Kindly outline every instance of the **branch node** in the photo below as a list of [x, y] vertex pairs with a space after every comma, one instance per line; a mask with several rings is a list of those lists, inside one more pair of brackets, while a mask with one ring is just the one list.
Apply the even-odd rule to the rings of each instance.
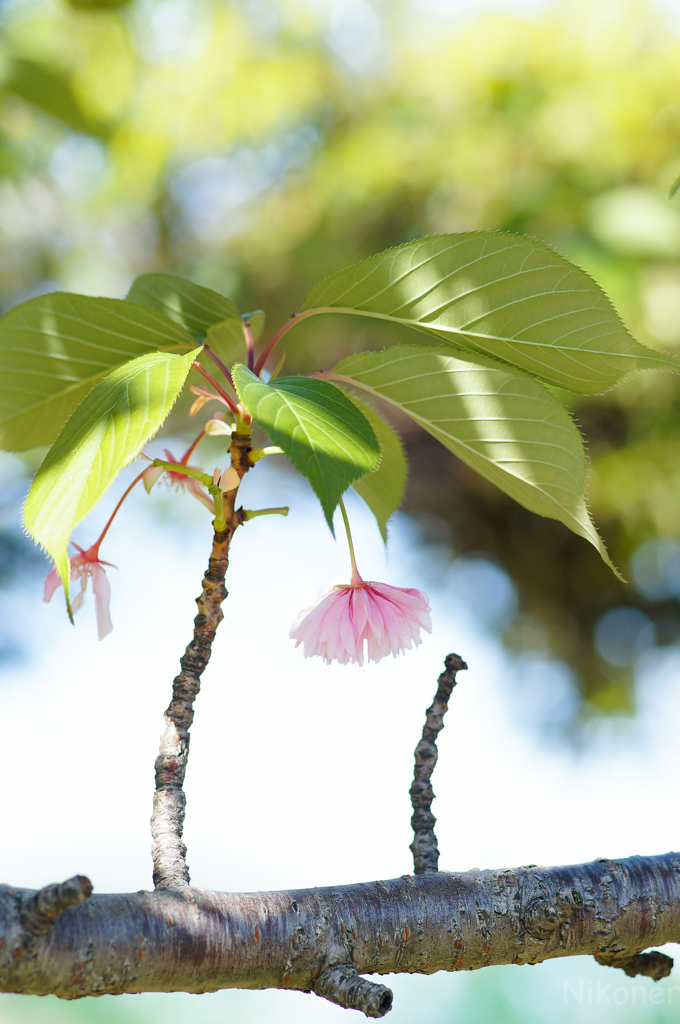
[[436, 819], [430, 810], [434, 795], [430, 781], [438, 756], [436, 739], [443, 726], [443, 720], [452, 691], [456, 684], [456, 672], [467, 669], [467, 664], [456, 654], [448, 654], [445, 659], [445, 671], [439, 676], [437, 693], [431, 706], [427, 709], [426, 720], [421, 739], [415, 750], [414, 780], [409, 791], [413, 810], [411, 822], [415, 837], [410, 847], [414, 860], [415, 874], [429, 874], [438, 872], [439, 853], [434, 827]]
[[648, 953], [638, 953], [628, 957], [614, 956], [607, 957], [607, 954], [593, 955], [596, 962], [602, 966], [615, 967], [623, 970], [628, 977], [635, 977], [639, 975], [650, 977], [656, 982], [670, 975], [675, 961], [665, 954], [655, 950]]
[[26, 929], [33, 935], [45, 934], [51, 929], [57, 917], [70, 907], [78, 904], [89, 898], [93, 889], [92, 883], [86, 876], [76, 875], [62, 883], [55, 883], [45, 886], [32, 896], [25, 906], [22, 915]]
[[315, 982], [314, 990], [316, 994], [342, 1007], [360, 1010], [369, 1018], [381, 1018], [392, 1008], [393, 994], [391, 989], [361, 977], [352, 964], [337, 964], [326, 968]]
[[584, 906], [584, 900], [582, 894], [576, 889], [560, 889], [553, 898], [545, 897], [536, 897], [528, 903], [523, 916], [526, 930], [532, 937], [541, 940], [546, 938], [556, 929], [558, 925], [568, 920], [573, 914]]

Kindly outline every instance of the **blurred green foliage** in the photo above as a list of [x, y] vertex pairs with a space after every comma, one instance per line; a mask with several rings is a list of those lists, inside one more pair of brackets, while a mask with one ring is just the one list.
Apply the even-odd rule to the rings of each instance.
[[[566, 0], [529, 15], [492, 11], [453, 17], [457, 4], [429, 7], [426, 0], [331, 2], [286, 0], [5, 0], [0, 13], [0, 297], [3, 307], [55, 287], [123, 297], [133, 277], [147, 271], [179, 272], [230, 296], [245, 310], [263, 307], [271, 327], [283, 321], [321, 277], [394, 244], [433, 232], [499, 228], [545, 240], [593, 274], [639, 338], [659, 348], [680, 349], [680, 195], [668, 196], [680, 170], [680, 27], [663, 8], [636, 0]], [[397, 423], [412, 453], [407, 508], [419, 516], [426, 537], [448, 543], [455, 553], [485, 552], [513, 575], [521, 612], [504, 637], [510, 647], [561, 659], [573, 668], [583, 714], [633, 710], [632, 664], [649, 643], [674, 643], [680, 636], [680, 549], [672, 539], [680, 535], [680, 381], [667, 374], [644, 374], [598, 399], [567, 399], [590, 443], [592, 511], [615, 560], [636, 586], [618, 584], [587, 545], [560, 525], [524, 511], [406, 423]], [[286, 373], [328, 365], [352, 349], [411, 338], [375, 323], [330, 317], [290, 335]]]

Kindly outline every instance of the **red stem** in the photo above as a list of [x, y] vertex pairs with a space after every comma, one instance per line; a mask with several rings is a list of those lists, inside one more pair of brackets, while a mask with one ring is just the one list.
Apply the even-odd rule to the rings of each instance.
[[333, 309], [325, 308], [316, 308], [293, 314], [275, 333], [270, 340], [255, 364], [253, 371], [259, 377], [268, 357], [275, 346], [284, 334], [294, 325], [309, 316], [322, 312], [333, 312]]
[[185, 465], [187, 464], [189, 459], [196, 448], [205, 435], [206, 433], [205, 428], [195, 439], [190, 446], [186, 451], [182, 457], [180, 464]]
[[203, 368], [201, 364], [193, 361], [192, 368], [207, 380], [215, 389], [231, 410], [235, 417], [238, 417], [240, 411], [238, 407], [210, 373]]
[[255, 362], [255, 352], [253, 336], [248, 324], [244, 324], [244, 330], [246, 338], [247, 352], [247, 362], [248, 368], [252, 371], [254, 370]]
[[94, 549], [97, 554], [100, 546], [113, 521], [124, 501], [135, 486], [143, 477], [145, 471], [142, 471], [127, 488], [114, 509], [101, 534], [97, 541], [93, 544], [90, 550]]
[[235, 392], [235, 390], [232, 376], [230, 371], [220, 358], [215, 354], [205, 342], [203, 342], [203, 348], [206, 353], [222, 371]]

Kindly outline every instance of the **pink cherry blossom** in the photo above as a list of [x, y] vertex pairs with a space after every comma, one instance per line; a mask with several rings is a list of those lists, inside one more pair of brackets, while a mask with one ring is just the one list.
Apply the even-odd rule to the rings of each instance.
[[430, 607], [426, 595], [417, 589], [400, 588], [377, 582], [364, 582], [355, 570], [350, 584], [333, 587], [331, 592], [320, 597], [312, 607], [301, 612], [291, 628], [290, 637], [296, 640], [296, 647], [303, 643], [305, 657], [320, 656], [329, 664], [336, 659], [340, 664], [355, 663], [363, 665], [365, 640], [368, 659], [376, 662], [391, 653], [393, 657], [421, 642], [420, 629], [431, 632]]
[[[72, 541], [79, 554], [70, 557], [70, 582], [80, 580], [81, 589], [71, 602], [71, 608], [74, 613], [81, 607], [88, 580], [91, 575], [94, 595], [99, 639], [100, 641], [112, 631], [113, 627], [110, 616], [110, 604], [111, 588], [103, 566], [112, 564], [100, 560], [97, 553], [101, 539], [85, 551]], [[62, 581], [54, 566], [45, 580], [44, 601], [49, 602]]]

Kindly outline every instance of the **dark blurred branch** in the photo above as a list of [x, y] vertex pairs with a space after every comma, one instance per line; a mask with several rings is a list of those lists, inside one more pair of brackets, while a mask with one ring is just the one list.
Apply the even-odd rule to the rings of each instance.
[[438, 758], [436, 739], [444, 724], [443, 720], [448, 707], [448, 702], [456, 682], [456, 672], [467, 669], [467, 664], [456, 654], [449, 654], [445, 660], [445, 671], [439, 676], [437, 693], [432, 704], [426, 711], [426, 721], [421, 738], [415, 750], [414, 780], [410, 788], [410, 795], [413, 811], [411, 822], [415, 837], [410, 847], [413, 856], [415, 875], [438, 872], [439, 853], [434, 827], [436, 819], [430, 810], [434, 795], [430, 780]]
[[655, 982], [670, 975], [674, 964], [674, 959], [658, 951], [648, 953], [639, 953], [632, 956], [595, 955], [595, 960], [602, 966], [616, 967], [623, 970], [628, 977], [644, 976], [651, 977]]

